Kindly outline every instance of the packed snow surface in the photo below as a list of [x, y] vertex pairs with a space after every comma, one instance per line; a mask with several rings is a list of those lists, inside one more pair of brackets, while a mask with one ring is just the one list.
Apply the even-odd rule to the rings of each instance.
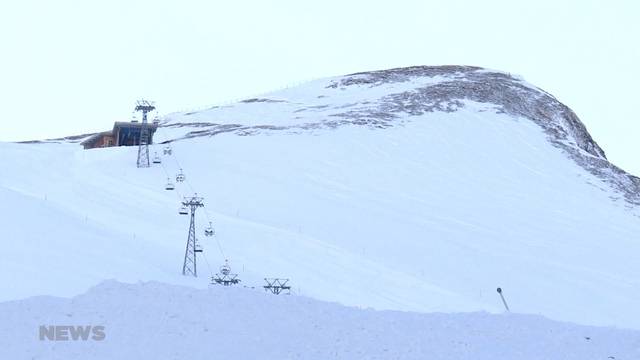
[[[245, 359], [392, 359], [493, 360], [498, 359], [631, 360], [640, 358], [640, 333], [636, 331], [582, 326], [552, 321], [539, 316], [510, 314], [494, 315], [483, 313], [450, 314], [436, 313], [425, 314], [357, 309], [295, 296], [273, 296], [257, 290], [219, 288], [200, 290], [156, 283], [129, 285], [111, 281], [100, 284], [85, 294], [69, 299], [50, 297], [37, 297], [18, 302], [0, 303], [0, 339], [4, 359]], [[52, 341], [45, 337], [40, 341], [40, 326], [103, 326], [104, 339], [76, 335], [76, 341], [68, 331], [64, 340]]]
[[[0, 145], [0, 226], [2, 230], [0, 260], [0, 300], [12, 300], [35, 295], [73, 296], [108, 278], [124, 281], [152, 280], [204, 288], [226, 258], [245, 286], [261, 287], [265, 277], [290, 277], [294, 293], [344, 305], [416, 312], [503, 312], [503, 305], [495, 289], [500, 286], [512, 311], [589, 325], [640, 328], [640, 222], [635, 178], [610, 164], [573, 113], [547, 94], [519, 80], [501, 83], [507, 75], [475, 69], [453, 69], [448, 72], [416, 72], [360, 75], [322, 80], [235, 104], [197, 112], [168, 115], [156, 135], [155, 142], [171, 142], [173, 156], [162, 156], [163, 143], [152, 146], [164, 162], [149, 169], [136, 169], [137, 148], [106, 148], [85, 151], [72, 141]], [[178, 215], [179, 199], [197, 193], [205, 199], [206, 207], [197, 211], [197, 233], [204, 252], [198, 261], [199, 279], [185, 278], [181, 274], [189, 217]], [[182, 167], [188, 180], [171, 193], [163, 187]], [[202, 230], [213, 220], [217, 237], [207, 239]], [[505, 87], [531, 103], [512, 101]], [[494, 73], [485, 84], [477, 77]]]

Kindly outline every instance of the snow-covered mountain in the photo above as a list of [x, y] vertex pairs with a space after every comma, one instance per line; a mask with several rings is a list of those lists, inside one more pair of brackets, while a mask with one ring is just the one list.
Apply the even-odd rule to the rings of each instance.
[[490, 110], [529, 120], [537, 124], [547, 135], [551, 144], [562, 149], [581, 166], [612, 185], [630, 202], [636, 205], [640, 204], [640, 179], [626, 173], [607, 161], [604, 152], [592, 138], [575, 114], [551, 95], [519, 78], [505, 73], [467, 66], [427, 67], [423, 66], [362, 73], [331, 79], [320, 80], [301, 88], [296, 88], [262, 97], [243, 100], [241, 104], [260, 104], [256, 106], [215, 106], [205, 111], [172, 114], [167, 125], [172, 128], [188, 126], [198, 128], [187, 133], [186, 137], [211, 135], [228, 132], [244, 135], [259, 133], [266, 130], [298, 132], [304, 130], [323, 129], [355, 124], [375, 128], [384, 128], [415, 120], [419, 116], [436, 112], [455, 113], [473, 103], [483, 104], [479, 112]]
[[[450, 66], [395, 69], [325, 79], [233, 104], [195, 112], [168, 114], [155, 136], [156, 143], [171, 143], [174, 155], [162, 157], [163, 163], [150, 169], [136, 169], [136, 148], [109, 148], [84, 151], [74, 139], [24, 144], [0, 144], [0, 186], [2, 243], [0, 283], [11, 284], [0, 293], [2, 301], [41, 294], [68, 296], [78, 294], [105, 279], [115, 278], [123, 281], [152, 280], [206, 288], [209, 276], [227, 258], [246, 286], [261, 286], [263, 277], [289, 277], [297, 294], [359, 307], [424, 312], [503, 311], [503, 306], [495, 290], [500, 285], [512, 310], [590, 325], [611, 325], [640, 329], [640, 228], [640, 180], [611, 164], [574, 113], [549, 94], [510, 74], [473, 67]], [[199, 212], [198, 233], [206, 258], [201, 258], [198, 280], [180, 275], [189, 219], [178, 215], [179, 197], [196, 193], [205, 197], [206, 209]], [[164, 184], [182, 168], [188, 180], [174, 192], [164, 191]], [[217, 238], [206, 238], [201, 232], [210, 219], [215, 223]], [[152, 150], [161, 154], [164, 144], [156, 144]]]

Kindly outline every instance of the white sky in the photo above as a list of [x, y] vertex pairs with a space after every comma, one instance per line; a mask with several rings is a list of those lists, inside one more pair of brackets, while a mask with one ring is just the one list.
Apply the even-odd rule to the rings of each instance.
[[156, 101], [161, 113], [205, 106], [269, 91], [315, 78], [369, 70], [416, 65], [462, 64], [483, 66], [515, 73], [548, 91], [575, 110], [613, 162], [640, 176], [638, 107], [636, 84], [640, 82], [640, 1], [525, 1], [346, 1], [263, 0], [103, 1], [70, 0], [48, 1], [0, 1], [0, 141], [48, 138], [110, 129], [114, 120], [128, 120], [135, 100], [143, 96]]

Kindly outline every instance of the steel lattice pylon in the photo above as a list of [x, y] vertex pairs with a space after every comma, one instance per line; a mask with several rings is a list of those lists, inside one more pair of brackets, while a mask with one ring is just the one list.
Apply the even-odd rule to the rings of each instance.
[[150, 102], [146, 100], [139, 100], [136, 106], [135, 111], [142, 111], [142, 121], [140, 131], [140, 135], [138, 143], [139, 147], [138, 151], [137, 164], [137, 168], [146, 168], [150, 167], [149, 154], [149, 129], [148, 125], [147, 114], [152, 111], [155, 110], [155, 106]]
[[195, 215], [197, 208], [204, 207], [203, 198], [199, 197], [198, 198], [196, 193], [195, 196], [190, 198], [184, 198], [183, 205], [190, 209], [190, 222], [189, 231], [185, 253], [182, 273], [185, 275], [191, 275], [197, 278], [197, 263], [196, 254], [203, 251], [198, 248], [197, 244], [195, 228]]

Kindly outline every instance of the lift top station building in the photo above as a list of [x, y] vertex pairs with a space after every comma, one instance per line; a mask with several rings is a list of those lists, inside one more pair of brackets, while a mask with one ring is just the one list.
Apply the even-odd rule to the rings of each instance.
[[[82, 142], [84, 149], [88, 149], [117, 146], [139, 146], [143, 124], [138, 122], [115, 122], [112, 130], [95, 134]], [[149, 144], [153, 144], [153, 136], [159, 125], [155, 124], [145, 124], [149, 134]]]

